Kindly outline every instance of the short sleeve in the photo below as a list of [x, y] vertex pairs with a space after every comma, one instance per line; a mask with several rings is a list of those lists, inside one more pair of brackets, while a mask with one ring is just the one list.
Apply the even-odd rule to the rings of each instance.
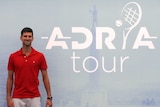
[[41, 58], [40, 69], [42, 70], [46, 70], [48, 68], [46, 60], [43, 54], [42, 54]]
[[14, 68], [13, 60], [12, 55], [9, 56], [8, 65], [8, 70], [13, 70]]

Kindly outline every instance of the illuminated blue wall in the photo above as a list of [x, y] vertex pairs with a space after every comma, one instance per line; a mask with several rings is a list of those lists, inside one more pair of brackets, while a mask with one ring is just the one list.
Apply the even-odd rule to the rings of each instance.
[[[159, 67], [160, 61], [160, 42], [159, 38], [160, 32], [159, 27], [160, 29], [160, 6], [160, 1], [156, 0], [133, 0], [135, 1], [129, 0], [76, 0], [50, 0], [46, 1], [44, 0], [24, 1], [16, 0], [12, 1], [6, 0], [4, 1], [0, 1], [0, 50], [1, 59], [0, 57], [0, 107], [6, 107], [6, 90], [7, 68], [8, 58], [11, 53], [21, 48], [20, 33], [21, 29], [25, 27], [31, 27], [34, 31], [34, 38], [33, 47], [45, 54], [49, 66], [48, 71], [51, 83], [52, 93], [53, 93], [54, 107], [142, 107], [149, 106], [156, 107], [160, 107], [160, 65]], [[39, 77], [41, 82], [40, 87], [42, 98], [42, 106], [44, 107], [46, 98], [46, 93], [42, 82], [41, 75]]]

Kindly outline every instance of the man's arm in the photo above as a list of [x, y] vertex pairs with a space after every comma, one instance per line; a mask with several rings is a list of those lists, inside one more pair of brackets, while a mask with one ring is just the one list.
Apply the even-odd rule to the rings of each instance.
[[42, 70], [42, 73], [43, 81], [47, 94], [48, 97], [51, 97], [51, 91], [49, 78], [46, 70]]
[[6, 98], [8, 106], [9, 107], [13, 107], [13, 104], [11, 96], [13, 85], [13, 71], [12, 70], [8, 70], [8, 75], [6, 89]]
[[[46, 90], [47, 94], [47, 97], [52, 97], [51, 91], [49, 78], [46, 70], [42, 70], [42, 74], [44, 86]], [[48, 100], [47, 98], [46, 104], [50, 106], [51, 107], [52, 107], [52, 100]]]

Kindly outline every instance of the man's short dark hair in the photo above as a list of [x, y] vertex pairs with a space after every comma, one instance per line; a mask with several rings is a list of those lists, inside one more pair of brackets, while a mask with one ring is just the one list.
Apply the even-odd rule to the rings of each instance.
[[26, 27], [24, 28], [23, 28], [21, 32], [21, 37], [23, 34], [23, 33], [27, 32], [31, 32], [33, 36], [33, 30], [31, 28], [27, 27]]

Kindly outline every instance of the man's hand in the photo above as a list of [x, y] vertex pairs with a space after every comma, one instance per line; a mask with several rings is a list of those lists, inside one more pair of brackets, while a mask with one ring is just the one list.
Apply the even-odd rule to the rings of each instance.
[[46, 107], [52, 107], [52, 100], [48, 99], [46, 101]]
[[13, 103], [12, 99], [8, 100], [7, 103], [8, 107], [14, 107], [14, 101]]

